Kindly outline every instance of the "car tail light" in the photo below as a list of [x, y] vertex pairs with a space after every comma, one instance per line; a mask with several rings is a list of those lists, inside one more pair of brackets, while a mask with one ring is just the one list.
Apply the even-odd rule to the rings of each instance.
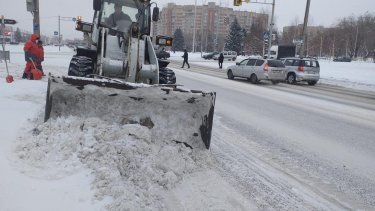
[[298, 69], [298, 71], [303, 72], [304, 71], [304, 67], [303, 66], [299, 66]]
[[263, 69], [264, 71], [268, 71], [269, 65], [267, 64], [265, 64]]

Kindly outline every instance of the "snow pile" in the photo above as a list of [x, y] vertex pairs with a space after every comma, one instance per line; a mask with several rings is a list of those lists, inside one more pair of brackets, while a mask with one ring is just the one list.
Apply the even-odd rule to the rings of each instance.
[[19, 143], [15, 151], [21, 162], [27, 165], [24, 169], [34, 176], [52, 178], [62, 177], [73, 173], [84, 165], [90, 168], [95, 176], [94, 185], [97, 199], [102, 199], [107, 196], [111, 196], [114, 200], [108, 206], [108, 210], [167, 210], [165, 203], [168, 199], [164, 198], [167, 192], [172, 189], [188, 174], [194, 173], [204, 169], [208, 165], [210, 158], [207, 151], [193, 150], [184, 145], [171, 142], [155, 142], [148, 128], [137, 124], [128, 124], [122, 125], [105, 122], [97, 118], [80, 119], [71, 116], [66, 118], [51, 119], [47, 122], [39, 125], [27, 134], [19, 138]]

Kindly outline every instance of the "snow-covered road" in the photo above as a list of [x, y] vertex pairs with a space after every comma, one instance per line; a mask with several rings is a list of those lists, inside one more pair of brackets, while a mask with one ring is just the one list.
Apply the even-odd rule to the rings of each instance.
[[188, 88], [215, 90], [217, 94], [212, 150], [218, 163], [218, 171], [244, 194], [255, 201], [256, 205], [262, 209], [301, 210], [332, 209], [336, 210], [349, 209], [372, 209], [375, 205], [375, 167], [372, 163], [375, 159], [375, 144], [373, 140], [375, 136], [375, 94], [370, 92], [363, 92], [326, 85], [318, 85], [314, 87], [305, 85], [295, 86], [284, 84], [275, 86], [270, 83], [265, 83], [258, 85], [253, 85], [244, 80], [237, 80], [233, 81], [222, 78], [222, 74], [213, 72], [219, 76], [215, 78], [204, 75], [197, 75], [189, 71], [176, 69], [178, 77], [178, 83], [183, 84]]

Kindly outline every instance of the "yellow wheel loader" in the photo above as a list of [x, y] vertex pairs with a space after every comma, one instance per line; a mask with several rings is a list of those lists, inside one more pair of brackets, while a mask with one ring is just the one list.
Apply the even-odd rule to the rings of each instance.
[[158, 60], [155, 53], [155, 46], [172, 46], [172, 38], [165, 36], [157, 36], [151, 39], [151, 22], [159, 20], [159, 10], [156, 5], [151, 14], [151, 0], [93, 0], [94, 17], [91, 24], [78, 19], [76, 23], [76, 29], [83, 32], [88, 46], [77, 48], [77, 53], [71, 60], [67, 76], [59, 77], [49, 76], [45, 114], [45, 120], [72, 115], [84, 118], [97, 117], [110, 122], [115, 122], [119, 124], [140, 124], [150, 128], [154, 141], [167, 141], [182, 143], [192, 148], [210, 148], [216, 92], [208, 92], [189, 90], [178, 87], [173, 70], [166, 68], [169, 62], [165, 60]]

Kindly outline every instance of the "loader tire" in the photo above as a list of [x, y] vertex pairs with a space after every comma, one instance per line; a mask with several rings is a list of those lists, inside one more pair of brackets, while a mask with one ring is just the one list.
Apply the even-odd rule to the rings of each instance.
[[92, 59], [88, 57], [84, 56], [73, 56], [70, 62], [68, 73], [69, 76], [72, 76], [85, 77], [90, 74], [93, 74], [94, 72], [94, 64]]
[[159, 84], [175, 84], [176, 82], [176, 77], [174, 71], [168, 68], [164, 67], [163, 67], [159, 69]]

